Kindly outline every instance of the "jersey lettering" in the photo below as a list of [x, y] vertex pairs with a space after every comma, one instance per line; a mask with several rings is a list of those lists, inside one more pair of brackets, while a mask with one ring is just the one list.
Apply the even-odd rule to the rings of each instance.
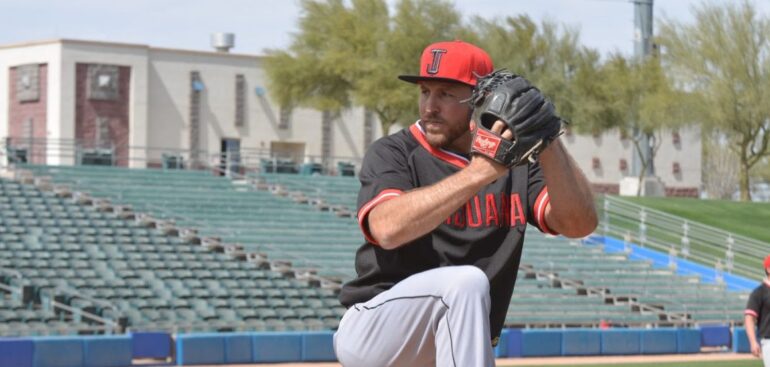
[[433, 55], [433, 57], [432, 61], [430, 65], [427, 65], [427, 69], [426, 72], [431, 75], [436, 74], [438, 73], [441, 60], [443, 54], [447, 52], [446, 50], [440, 49], [432, 49], [431, 51]]
[[485, 209], [486, 215], [486, 219], [485, 217], [487, 227], [491, 226], [491, 222], [494, 221], [495, 226], [499, 226], [498, 212], [494, 193], [488, 193], [485, 200], [486, 204]]
[[[467, 228], [478, 228], [482, 226], [491, 227], [499, 227], [508, 226], [513, 227], [526, 224], [526, 217], [519, 194], [514, 192], [509, 196], [504, 194], [500, 195], [493, 193], [487, 193], [484, 197], [484, 206], [481, 205], [481, 196], [475, 195], [463, 206], [445, 220], [444, 224], [460, 229]], [[498, 196], [500, 205], [498, 210]]]
[[466, 215], [468, 219], [468, 225], [473, 228], [477, 228], [481, 226], [482, 222], [481, 210], [480, 205], [480, 200], [478, 195], [475, 195], [472, 200], [474, 204], [475, 210], [472, 214], [471, 208], [472, 207], [470, 199], [466, 204]]
[[526, 223], [526, 218], [520, 198], [518, 194], [511, 194], [511, 226], [515, 226], [520, 224], [523, 225]]

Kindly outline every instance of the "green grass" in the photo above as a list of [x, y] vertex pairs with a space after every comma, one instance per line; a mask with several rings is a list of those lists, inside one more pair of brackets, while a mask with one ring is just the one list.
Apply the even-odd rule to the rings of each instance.
[[[687, 219], [765, 242], [770, 243], [770, 232], [766, 229], [770, 221], [770, 203], [757, 203], [737, 202], [721, 200], [703, 200], [688, 198], [650, 198], [624, 197], [623, 200], [678, 216]], [[735, 262], [758, 271], [748, 272], [739, 269], [735, 270], [736, 274], [755, 279], [760, 279], [762, 257], [739, 253], [735, 254]], [[653, 228], [648, 228], [648, 236], [669, 243], [679, 243], [681, 233], [669, 233], [664, 230]], [[691, 243], [691, 252], [712, 256], [716, 258], [724, 258], [724, 249], [701, 245], [696, 241]], [[626, 222], [620, 222], [616, 219], [610, 219], [617, 228], [624, 228], [634, 233], [638, 231], [638, 224]], [[668, 247], [659, 248], [649, 243], [649, 247], [664, 253], [668, 251]], [[703, 263], [712, 268], [715, 263]], [[597, 208], [601, 210], [601, 202]]]
[[768, 223], [770, 223], [770, 203], [760, 203], [738, 202], [722, 200], [703, 200], [688, 198], [648, 198], [624, 197], [623, 199], [645, 206], [728, 231], [770, 243], [770, 231], [768, 231]]
[[[599, 367], [616, 366], [618, 365], [626, 367], [762, 367], [762, 362], [759, 358], [752, 360], [728, 361], [708, 361], [686, 362], [673, 362], [667, 363], [663, 362], [649, 363], [608, 364], [578, 365], [575, 366], [586, 367]], [[513, 367], [518, 365], [514, 364], [512, 365], [501, 365], [497, 367]], [[530, 366], [533, 367], [546, 367], [544, 366]]]

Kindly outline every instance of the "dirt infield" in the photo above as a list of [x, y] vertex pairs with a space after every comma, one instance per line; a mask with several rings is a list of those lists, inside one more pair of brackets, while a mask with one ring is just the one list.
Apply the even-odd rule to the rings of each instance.
[[[567, 366], [603, 364], [612, 365], [635, 363], [676, 362], [721, 361], [758, 360], [749, 354], [721, 353], [702, 353], [698, 354], [678, 355], [647, 355], [625, 356], [606, 356], [572, 357], [528, 358], [502, 359], [497, 359], [497, 365], [502, 367], [515, 366], [544, 366], [549, 365], [560, 366]], [[237, 365], [227, 365], [230, 367], [341, 367], [340, 363], [284, 363], [282, 364], [259, 364]], [[222, 365], [212, 366], [197, 366], [200, 367], [221, 367]]]

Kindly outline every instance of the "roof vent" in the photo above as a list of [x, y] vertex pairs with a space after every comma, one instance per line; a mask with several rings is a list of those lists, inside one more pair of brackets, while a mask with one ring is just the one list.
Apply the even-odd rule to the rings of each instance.
[[211, 46], [215, 48], [217, 52], [228, 53], [230, 49], [234, 47], [235, 37], [234, 33], [213, 33], [211, 36]]

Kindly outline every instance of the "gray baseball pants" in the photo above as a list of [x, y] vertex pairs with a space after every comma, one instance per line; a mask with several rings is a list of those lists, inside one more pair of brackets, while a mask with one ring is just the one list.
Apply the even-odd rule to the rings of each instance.
[[334, 348], [339, 361], [344, 367], [366, 367], [389, 366], [487, 367], [495, 364], [491, 342], [489, 322], [490, 303], [489, 282], [485, 274], [475, 266], [451, 266], [438, 268], [412, 275], [367, 302], [353, 305], [346, 311], [334, 336]]

